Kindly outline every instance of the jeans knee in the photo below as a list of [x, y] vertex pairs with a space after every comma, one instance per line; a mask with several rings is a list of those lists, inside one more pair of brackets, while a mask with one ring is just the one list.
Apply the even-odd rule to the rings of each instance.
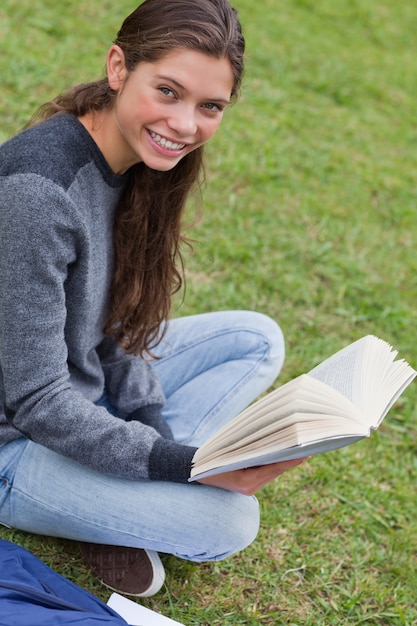
[[205, 545], [204, 553], [196, 554], [192, 557], [192, 560], [199, 561], [219, 561], [241, 551], [251, 544], [255, 539], [258, 533], [260, 524], [260, 516], [258, 500], [254, 497], [250, 497], [237, 494], [231, 494], [234, 506], [230, 506], [227, 512], [223, 511], [218, 513], [211, 522], [215, 526], [211, 528], [211, 532], [206, 535], [206, 538], [211, 537], [210, 545]]
[[267, 334], [270, 344], [270, 352], [271, 368], [275, 368], [275, 377], [277, 376], [281, 369], [284, 362], [285, 354], [285, 342], [282, 330], [278, 324], [271, 318], [267, 317], [268, 322], [267, 325]]
[[224, 540], [222, 549], [218, 551], [213, 560], [221, 560], [243, 550], [251, 544], [255, 539], [258, 533], [260, 524], [260, 518], [258, 501], [254, 497], [240, 496], [246, 500], [244, 504], [246, 510], [244, 516], [240, 515], [236, 516], [230, 515], [226, 521], [226, 525], [224, 529]]
[[276, 321], [270, 317], [262, 313], [258, 313], [254, 312], [254, 322], [263, 339], [267, 346], [265, 353], [265, 359], [264, 364], [269, 368], [271, 380], [271, 384], [275, 380], [283, 366], [285, 355], [285, 342], [283, 333], [280, 327]]

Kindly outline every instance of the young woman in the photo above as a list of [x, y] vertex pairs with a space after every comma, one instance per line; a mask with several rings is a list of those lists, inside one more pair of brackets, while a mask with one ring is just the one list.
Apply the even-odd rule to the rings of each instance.
[[220, 312], [169, 320], [172, 294], [181, 287], [182, 216], [187, 195], [200, 178], [203, 146], [219, 127], [225, 108], [237, 97], [243, 72], [244, 41], [237, 15], [226, 0], [146, 0], [125, 20], [114, 44], [108, 50], [106, 79], [76, 87], [42, 108], [33, 124], [0, 147], [0, 523], [26, 531], [77, 540], [90, 566], [106, 585], [121, 592], [145, 596], [159, 591], [165, 576], [158, 551], [197, 561], [221, 559], [247, 546], [257, 535], [260, 514], [253, 493], [299, 461], [227, 473], [188, 484], [195, 448], [264, 391], [276, 378], [284, 357], [283, 335], [275, 322], [261, 314], [247, 311]]

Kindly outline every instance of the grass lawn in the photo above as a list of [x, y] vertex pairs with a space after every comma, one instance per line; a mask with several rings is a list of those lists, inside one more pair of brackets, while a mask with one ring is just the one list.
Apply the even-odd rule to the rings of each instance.
[[[416, 58], [417, 4], [411, 0], [234, 0], [244, 25], [248, 46], [247, 71], [241, 101], [226, 113], [223, 127], [209, 146], [203, 217], [190, 233], [197, 243], [187, 262], [187, 287], [184, 304], [178, 303], [175, 315], [234, 308], [254, 308], [279, 320], [287, 340], [287, 358], [278, 384], [306, 371], [341, 347], [370, 332], [392, 343], [416, 367], [417, 271], [415, 209], [417, 197]], [[163, 591], [142, 603], [188, 625], [204, 625], [403, 626], [417, 625], [417, 454], [417, 387], [410, 387], [371, 439], [339, 451], [318, 456], [259, 492], [263, 522], [257, 541], [244, 552], [217, 564], [196, 565], [163, 555], [168, 577]], [[123, 17], [136, 6], [133, 1], [63, 0], [3, 0], [0, 9], [0, 71], [2, 79], [0, 106], [0, 141], [6, 140], [26, 122], [36, 106], [72, 84], [102, 76], [105, 53]], [[3, 529], [0, 536], [24, 545], [69, 578], [107, 601], [108, 594], [89, 573], [72, 543]]]

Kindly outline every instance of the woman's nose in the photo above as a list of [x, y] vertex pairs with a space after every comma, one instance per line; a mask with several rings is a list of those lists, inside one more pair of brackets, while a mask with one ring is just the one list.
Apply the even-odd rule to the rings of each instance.
[[184, 107], [176, 111], [174, 115], [171, 115], [170, 119], [168, 120], [168, 124], [171, 129], [175, 131], [178, 136], [185, 138], [188, 136], [193, 136], [197, 133], [197, 128], [196, 115], [194, 109], [191, 109], [191, 107]]

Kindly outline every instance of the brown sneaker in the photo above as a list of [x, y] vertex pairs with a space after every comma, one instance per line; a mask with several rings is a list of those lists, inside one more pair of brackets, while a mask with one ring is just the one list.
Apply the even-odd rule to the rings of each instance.
[[140, 597], [147, 597], [156, 594], [161, 588], [165, 579], [165, 572], [157, 552], [141, 549], [117, 546], [78, 542], [80, 550], [92, 572], [97, 576], [104, 585], [112, 590], [122, 594]]

